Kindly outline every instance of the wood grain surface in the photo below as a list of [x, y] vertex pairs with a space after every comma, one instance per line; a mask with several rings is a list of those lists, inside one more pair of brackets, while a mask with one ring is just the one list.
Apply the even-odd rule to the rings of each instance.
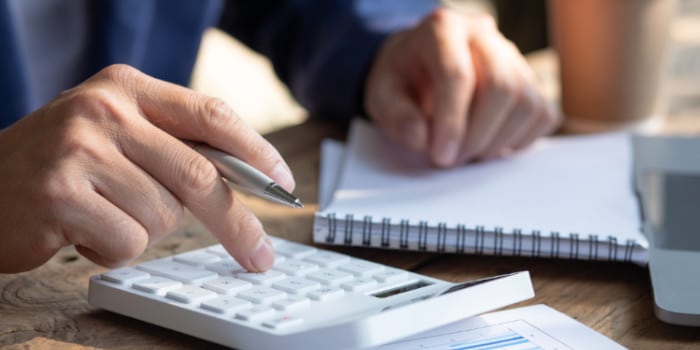
[[[530, 270], [537, 297], [521, 304], [545, 303], [573, 317], [596, 330], [633, 349], [657, 349], [662, 348], [685, 349], [699, 348], [700, 333], [698, 329], [668, 325], [658, 321], [653, 314], [648, 269], [633, 264], [463, 255], [443, 255], [358, 248], [330, 247], [356, 256], [452, 281], [460, 281], [520, 270]], [[96, 308], [86, 304], [88, 277], [106, 271], [78, 255], [73, 249], [66, 248], [42, 267], [26, 273], [0, 276], [0, 345], [8, 349], [75, 349], [98, 348], [121, 349], [174, 349], [215, 348], [219, 346]], [[290, 163], [298, 184], [297, 194], [305, 200], [306, 206], [297, 210], [268, 203], [257, 198], [248, 197], [244, 199], [260, 218], [269, 232], [304, 243], [311, 243], [312, 214], [318, 209], [315, 200], [317, 194], [318, 146], [322, 137], [341, 138], [345, 131], [326, 122], [310, 121], [304, 124], [268, 135], [268, 139], [276, 145]], [[176, 233], [167, 237], [147, 251], [137, 262], [165, 256], [216, 243], [215, 239], [195, 220], [189, 216]]]

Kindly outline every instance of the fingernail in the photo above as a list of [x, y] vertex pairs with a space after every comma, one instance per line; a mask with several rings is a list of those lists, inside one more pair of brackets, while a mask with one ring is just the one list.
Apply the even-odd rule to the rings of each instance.
[[295, 187], [295, 182], [291, 171], [287, 165], [283, 162], [279, 162], [272, 171], [270, 175], [276, 181], [278, 185], [282, 186], [286, 190], [291, 192]]
[[453, 142], [445, 142], [438, 145], [436, 154], [434, 155], [436, 163], [440, 166], [446, 167], [453, 165], [457, 156], [458, 151], [458, 147], [457, 143]]
[[256, 248], [251, 259], [252, 264], [254, 268], [258, 271], [265, 271], [269, 269], [274, 263], [275, 258], [273, 250], [269, 241], [265, 235], [262, 235], [258, 241]]

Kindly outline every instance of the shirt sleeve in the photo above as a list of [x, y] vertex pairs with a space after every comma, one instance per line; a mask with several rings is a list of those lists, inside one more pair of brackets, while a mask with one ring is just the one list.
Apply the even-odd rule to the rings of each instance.
[[434, 1], [424, 0], [376, 0], [354, 1], [330, 0], [304, 0], [232, 1], [225, 1], [225, 9], [220, 22], [220, 27], [253, 49], [267, 56], [272, 62], [276, 73], [289, 87], [296, 99], [308, 110], [310, 115], [346, 122], [353, 116], [363, 114], [363, 91], [365, 79], [371, 63], [382, 42], [392, 33], [413, 24], [434, 8]]

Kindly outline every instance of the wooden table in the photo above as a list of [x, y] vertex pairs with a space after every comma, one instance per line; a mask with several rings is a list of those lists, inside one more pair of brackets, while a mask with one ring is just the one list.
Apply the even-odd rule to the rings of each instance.
[[[634, 349], [655, 349], [666, 348], [681, 349], [700, 348], [700, 329], [667, 325], [657, 320], [653, 314], [653, 304], [647, 268], [625, 263], [590, 262], [520, 258], [456, 255], [444, 255], [357, 248], [332, 248], [367, 259], [452, 281], [460, 281], [520, 270], [530, 270], [537, 297], [519, 305], [542, 303], [552, 306], [624, 345]], [[92, 307], [87, 302], [88, 276], [106, 271], [77, 254], [73, 249], [64, 249], [45, 265], [30, 272], [13, 275], [0, 275], [0, 346], [10, 349], [102, 348], [119, 349], [164, 349], [217, 348], [217, 345]], [[327, 137], [342, 138], [345, 131], [328, 123], [313, 121], [268, 135], [269, 140], [279, 148], [291, 166], [298, 184], [297, 193], [307, 205], [301, 209], [292, 209], [271, 204], [256, 198], [246, 198], [248, 205], [258, 214], [268, 231], [287, 238], [311, 244], [312, 217], [316, 207], [320, 139]], [[197, 222], [189, 217], [178, 231], [148, 250], [138, 261], [164, 256], [215, 243], [215, 239]]]
[[[370, 249], [332, 248], [360, 257], [452, 281], [460, 281], [520, 270], [530, 270], [537, 297], [520, 305], [542, 303], [550, 305], [631, 349], [700, 349], [700, 329], [667, 325], [657, 320], [653, 314], [653, 303], [647, 269], [633, 264], [457, 255], [443, 255]], [[61, 251], [45, 265], [30, 272], [13, 275], [0, 275], [0, 347], [10, 349], [76, 349], [99, 348], [122, 349], [171, 349], [218, 348], [214, 344], [95, 308], [87, 304], [88, 277], [106, 271], [77, 254], [73, 248]], [[325, 137], [342, 139], [346, 132], [331, 124], [314, 121], [267, 135], [268, 139], [277, 146], [292, 168], [297, 180], [297, 194], [304, 200], [305, 208], [295, 210], [274, 205], [255, 198], [246, 198], [249, 205], [261, 219], [269, 232], [300, 242], [311, 243], [312, 214], [318, 209], [316, 204], [320, 140]], [[672, 60], [669, 132], [700, 134], [700, 64], [700, 41], [694, 31], [696, 21], [693, 17], [677, 23], [678, 43]], [[217, 243], [198, 222], [189, 217], [178, 231], [147, 251], [137, 262]], [[545, 91], [555, 100], [558, 91], [555, 62], [550, 51], [530, 55], [529, 60], [543, 82]], [[683, 13], [698, 14], [697, 0], [684, 0]]]

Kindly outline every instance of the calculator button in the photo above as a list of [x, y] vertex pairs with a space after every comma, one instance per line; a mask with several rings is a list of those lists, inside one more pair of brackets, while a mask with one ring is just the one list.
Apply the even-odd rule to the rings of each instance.
[[287, 277], [285, 274], [281, 272], [273, 270], [268, 270], [268, 271], [257, 273], [252, 272], [248, 272], [238, 273], [236, 277], [250, 282], [259, 285], [269, 285], [273, 282], [281, 280]]
[[231, 256], [221, 244], [217, 244], [209, 247], [205, 250], [208, 252], [214, 254], [223, 258], [231, 258]]
[[365, 261], [359, 260], [353, 260], [353, 261], [339, 266], [338, 269], [351, 273], [357, 276], [368, 277], [379, 272], [383, 270], [383, 266]]
[[361, 278], [342, 283], [340, 286], [344, 289], [351, 292], [364, 292], [373, 289], [378, 286], [377, 280], [371, 279]]
[[315, 253], [318, 249], [308, 246], [294, 243], [290, 242], [285, 242], [275, 247], [275, 251], [279, 254], [287, 257], [293, 259], [301, 259]]
[[263, 325], [266, 327], [279, 330], [298, 325], [302, 323], [302, 319], [298, 317], [290, 316], [281, 316], [283, 317], [276, 318], [263, 322]]
[[183, 263], [194, 266], [198, 266], [210, 264], [220, 260], [221, 259], [219, 256], [202, 251], [195, 251], [191, 252], [180, 254], [173, 257], [175, 261]]
[[302, 276], [310, 272], [315, 271], [319, 269], [318, 265], [307, 262], [300, 261], [296, 260], [288, 260], [275, 266], [274, 268], [287, 274], [295, 276]]
[[252, 307], [253, 304], [249, 301], [238, 298], [231, 296], [224, 296], [207, 300], [202, 302], [200, 306], [204, 309], [220, 313], [228, 313], [240, 310], [247, 308]]
[[247, 321], [255, 322], [261, 320], [272, 317], [276, 314], [276, 310], [270, 307], [261, 305], [259, 306], [255, 306], [251, 308], [242, 310], [236, 313], [236, 318]]
[[335, 285], [352, 280], [355, 277], [350, 273], [332, 269], [324, 269], [319, 271], [308, 274], [306, 278], [320, 282], [326, 285]]
[[345, 294], [344, 290], [339, 288], [333, 287], [325, 287], [312, 291], [307, 294], [311, 299], [319, 301], [326, 301], [330, 300], [335, 299]]
[[205, 282], [202, 285], [202, 287], [219, 293], [225, 294], [229, 294], [233, 293], [247, 289], [252, 288], [252, 284], [250, 282], [242, 280], [232, 277], [228, 276], [224, 276], [217, 279]]
[[272, 307], [282, 311], [293, 311], [302, 309], [310, 305], [310, 299], [302, 296], [291, 296], [286, 298], [275, 301], [272, 303]]
[[181, 282], [157, 276], [153, 276], [147, 279], [139, 281], [134, 283], [132, 287], [139, 290], [147, 292], [156, 294], [163, 295], [168, 291], [182, 286]]
[[198, 302], [202, 300], [211, 298], [216, 297], [217, 294], [213, 291], [190, 285], [183, 286], [184, 287], [168, 291], [166, 294], [167, 298], [171, 299], [185, 303], [193, 303]]
[[143, 263], [137, 267], [153, 274], [157, 274], [165, 277], [187, 283], [195, 283], [216, 277], [216, 273], [209, 271], [193, 267], [192, 266], [176, 262], [170, 259], [161, 259]]
[[409, 275], [407, 272], [395, 269], [387, 269], [376, 274], [375, 273], [373, 277], [382, 283], [391, 283], [400, 282], [408, 279]]
[[144, 279], [150, 276], [147, 272], [141, 271], [134, 268], [121, 268], [119, 269], [113, 270], [105, 273], [101, 275], [101, 279], [104, 280], [115, 283], [125, 284], [129, 285], [136, 281]]
[[213, 271], [221, 275], [235, 276], [237, 274], [246, 271], [241, 265], [231, 258], [228, 258], [212, 263], [206, 265], [205, 268], [211, 271]]
[[286, 241], [283, 239], [273, 236], [268, 235], [268, 237], [271, 243], [273, 248], [285, 243]]
[[286, 293], [279, 290], [274, 289], [267, 287], [255, 287], [255, 288], [244, 291], [237, 294], [237, 297], [251, 301], [255, 303], [262, 304], [267, 304], [286, 297]]
[[318, 282], [301, 278], [289, 278], [273, 283], [272, 287], [289, 293], [296, 294], [303, 294], [310, 291], [320, 288], [321, 284]]
[[276, 254], [275, 256], [274, 265], [277, 265], [287, 260], [287, 258], [286, 257], [282, 255]]
[[310, 262], [326, 267], [333, 267], [338, 265], [347, 262], [351, 259], [348, 256], [332, 252], [320, 251], [305, 258], [304, 260]]

